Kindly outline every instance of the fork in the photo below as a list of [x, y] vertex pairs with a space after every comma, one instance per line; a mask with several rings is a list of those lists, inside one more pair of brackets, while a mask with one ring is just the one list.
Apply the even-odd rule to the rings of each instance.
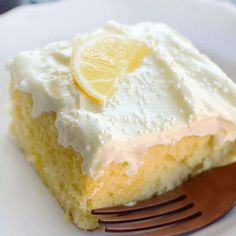
[[[122, 233], [135, 232], [135, 235], [142, 236], [173, 236], [186, 234], [202, 228], [218, 220], [231, 210], [236, 203], [236, 163], [227, 166], [215, 168], [198, 175], [192, 178], [179, 187], [174, 190], [170, 191], [163, 195], [139, 202], [132, 206], [120, 206], [96, 209], [92, 210], [92, 215], [101, 215], [102, 217], [99, 221], [99, 223], [105, 226], [105, 232]], [[137, 231], [142, 231], [141, 233], [137, 234]], [[105, 216], [109, 218], [103, 218]]]

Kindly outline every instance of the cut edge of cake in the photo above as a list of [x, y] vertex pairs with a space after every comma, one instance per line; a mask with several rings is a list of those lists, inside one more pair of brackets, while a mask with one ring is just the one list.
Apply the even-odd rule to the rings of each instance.
[[204, 137], [186, 137], [179, 141], [174, 145], [157, 145], [149, 149], [144, 159], [144, 162], [138, 172], [132, 176], [127, 175], [126, 171], [127, 163], [112, 163], [103, 170], [103, 174], [99, 178], [95, 179], [83, 174], [82, 167], [83, 160], [80, 154], [72, 149], [71, 147], [67, 148], [58, 143], [58, 134], [55, 125], [56, 113], [52, 112], [44, 113], [36, 118], [31, 117], [32, 107], [32, 99], [31, 94], [16, 90], [10, 85], [10, 91], [12, 103], [12, 108], [11, 112], [12, 116], [11, 131], [17, 143], [26, 155], [46, 184], [64, 209], [66, 213], [79, 228], [86, 230], [93, 230], [100, 227], [97, 216], [92, 216], [90, 211], [94, 208], [107, 207], [134, 202], [149, 198], [155, 195], [162, 194], [174, 188], [182, 183], [192, 176], [215, 166], [228, 164], [234, 161], [235, 147], [235, 142], [229, 141], [222, 146], [217, 146], [214, 136], [209, 135]]

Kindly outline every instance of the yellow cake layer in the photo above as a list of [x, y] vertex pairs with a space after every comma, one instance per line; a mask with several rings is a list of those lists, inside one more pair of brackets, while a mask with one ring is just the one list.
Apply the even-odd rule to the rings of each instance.
[[97, 223], [98, 218], [90, 214], [91, 209], [95, 208], [112, 206], [126, 203], [132, 201], [137, 201], [149, 198], [155, 194], [160, 194], [174, 188], [193, 175], [217, 165], [225, 164], [231, 162], [230, 156], [235, 148], [235, 144], [231, 142], [227, 142], [221, 147], [216, 147], [214, 136], [196, 137], [187, 137], [181, 140], [174, 145], [160, 145], [150, 148], [145, 158], [143, 165], [135, 175], [131, 176], [126, 176], [126, 167], [127, 163], [113, 163], [105, 169], [103, 176], [96, 180], [82, 173], [82, 159], [79, 153], [70, 148], [66, 148], [58, 143], [58, 134], [55, 125], [56, 113], [52, 112], [46, 113], [35, 119], [31, 117], [32, 105], [31, 95], [17, 90], [10, 89], [12, 101], [12, 132], [16, 141], [33, 164], [48, 187], [51, 190], [67, 213], [78, 227], [88, 230], [92, 230], [100, 226]]

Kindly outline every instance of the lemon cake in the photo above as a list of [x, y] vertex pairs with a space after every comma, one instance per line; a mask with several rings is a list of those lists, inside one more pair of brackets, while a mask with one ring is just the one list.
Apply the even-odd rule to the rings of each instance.
[[87, 34], [77, 35], [73, 40], [51, 44], [43, 48], [19, 53], [9, 66], [10, 76], [10, 92], [12, 103], [12, 117], [11, 130], [14, 138], [65, 211], [79, 228], [90, 231], [99, 227], [97, 216], [90, 215], [92, 209], [136, 202], [163, 193], [176, 187], [192, 176], [215, 166], [227, 164], [234, 161], [236, 132], [236, 86], [219, 67], [194, 47], [191, 42], [174, 30], [164, 24], [147, 22], [129, 26], [113, 22], [109, 22], [102, 27]]

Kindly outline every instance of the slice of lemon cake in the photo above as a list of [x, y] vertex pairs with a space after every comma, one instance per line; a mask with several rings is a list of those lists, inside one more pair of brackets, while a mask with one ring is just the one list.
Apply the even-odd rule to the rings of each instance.
[[44, 181], [76, 225], [83, 229], [91, 230], [99, 227], [96, 216], [90, 215], [93, 208], [107, 207], [134, 202], [149, 198], [156, 194], [161, 194], [179, 185], [190, 177], [215, 166], [231, 163], [234, 159], [236, 132], [236, 86], [220, 68], [203, 55], [185, 38], [164, 24], [158, 23], [142, 23], [132, 26], [121, 25], [114, 22], [110, 22], [101, 28], [89, 34], [79, 35], [72, 41], [54, 43], [44, 48], [20, 53], [8, 66], [11, 75], [10, 90], [12, 102], [12, 121], [11, 130], [16, 141], [33, 164]]

